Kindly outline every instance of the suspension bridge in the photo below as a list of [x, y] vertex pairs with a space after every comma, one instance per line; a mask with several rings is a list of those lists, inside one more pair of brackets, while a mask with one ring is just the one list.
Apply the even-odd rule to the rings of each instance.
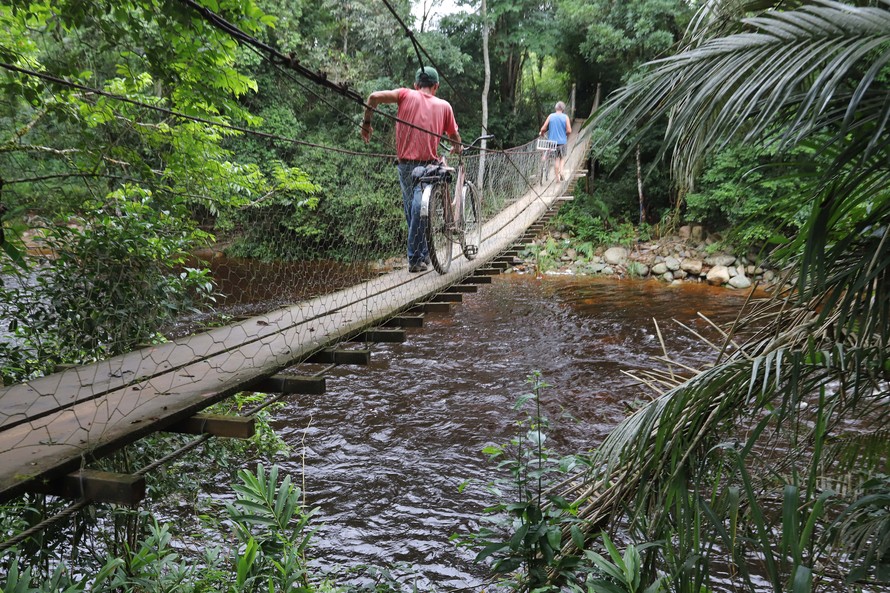
[[[457, 254], [447, 275], [431, 271], [413, 275], [403, 267], [359, 283], [322, 294], [262, 314], [236, 319], [231, 323], [165, 343], [148, 346], [89, 365], [74, 367], [0, 390], [0, 501], [34, 491], [81, 499], [127, 503], [138, 501], [145, 491], [142, 477], [92, 471], [89, 464], [147, 435], [161, 431], [239, 437], [252, 435], [251, 419], [200, 414], [207, 407], [242, 391], [278, 394], [324, 392], [324, 373], [300, 374], [300, 364], [365, 364], [371, 353], [363, 345], [375, 341], [404, 341], [404, 327], [421, 325], [424, 311], [443, 310], [508, 265], [503, 259], [531, 227], [566, 198], [574, 177], [581, 174], [587, 157], [588, 134], [584, 131], [571, 137], [564, 180], [539, 183], [541, 160], [532, 143], [509, 151], [488, 153], [482, 192], [484, 226], [479, 254], [472, 262]], [[471, 180], [478, 171], [478, 161], [470, 160], [468, 167]], [[392, 200], [398, 200], [398, 190], [393, 183]], [[503, 185], [508, 177], [520, 182]]]

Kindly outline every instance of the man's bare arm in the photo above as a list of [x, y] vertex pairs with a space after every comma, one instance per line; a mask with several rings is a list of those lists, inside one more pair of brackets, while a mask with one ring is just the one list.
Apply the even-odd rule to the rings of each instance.
[[375, 109], [379, 104], [394, 103], [398, 103], [399, 89], [384, 91], [375, 91], [370, 94], [366, 102], [366, 106], [363, 119], [361, 134], [366, 143], [370, 141], [372, 130], [370, 123]]

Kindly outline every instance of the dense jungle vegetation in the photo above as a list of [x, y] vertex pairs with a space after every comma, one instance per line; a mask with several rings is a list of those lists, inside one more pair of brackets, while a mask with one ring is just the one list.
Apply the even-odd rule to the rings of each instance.
[[[739, 251], [760, 250], [788, 272], [794, 290], [759, 304], [736, 324], [750, 336], [732, 344], [715, 364], [670, 373], [661, 396], [627, 418], [593, 454], [565, 463], [541, 446], [547, 421], [533, 408], [517, 440], [487, 451], [506, 471], [505, 499], [493, 504], [491, 527], [460, 539], [489, 562], [505, 587], [538, 591], [711, 591], [713, 567], [726, 566], [737, 591], [889, 590], [890, 582], [890, 437], [888, 427], [890, 216], [890, 4], [885, 0], [850, 1], [678, 0], [463, 0], [464, 11], [433, 19], [435, 2], [423, 4], [415, 21], [408, 0], [201, 0], [197, 3], [291, 61], [275, 64], [201, 17], [189, 0], [13, 0], [0, 5], [0, 222], [0, 263], [5, 280], [35, 273], [25, 240], [34, 237], [57, 256], [26, 292], [7, 280], [0, 287], [0, 320], [18, 339], [0, 342], [0, 373], [8, 383], [128, 350], [157, 336], [165, 322], [213, 297], [213, 280], [201, 266], [189, 266], [186, 254], [224, 236], [238, 255], [267, 257], [269, 235], [247, 232], [250, 213], [262, 208], [297, 258], [354, 258], [352, 218], [400, 217], [398, 199], [374, 182], [392, 170], [354, 172], [347, 154], [313, 152], [308, 144], [391, 153], [382, 137], [368, 149], [359, 141], [360, 105], [333, 87], [344, 82], [355, 96], [411, 83], [418, 53], [388, 8], [408, 23], [445, 78], [439, 95], [452, 102], [462, 130], [481, 130], [486, 41], [491, 74], [487, 126], [503, 149], [531, 140], [554, 102], [576, 94], [576, 117], [586, 117], [599, 93], [604, 105], [590, 118], [597, 182], [563, 215], [574, 234], [587, 240], [629, 221], [658, 234], [686, 221], [725, 231]], [[347, 587], [318, 577], [306, 564], [312, 520], [292, 479], [262, 466], [233, 478], [237, 499], [224, 510], [235, 543], [196, 559], [179, 555], [172, 530], [146, 512], [119, 509], [85, 512], [83, 522], [111, 525], [97, 554], [59, 562], [60, 534], [50, 533], [1, 553], [0, 591], [313, 591]], [[21, 533], [51, 511], [43, 498], [0, 509], [3, 534]], [[399, 237], [379, 236], [359, 248], [365, 258], [398, 253]], [[270, 451], [281, 445], [266, 431], [260, 443]], [[300, 78], [293, 64], [325, 77]], [[152, 494], [171, 496], [174, 479]], [[530, 406], [543, 388], [536, 377]], [[569, 488], [565, 471], [579, 472]]]

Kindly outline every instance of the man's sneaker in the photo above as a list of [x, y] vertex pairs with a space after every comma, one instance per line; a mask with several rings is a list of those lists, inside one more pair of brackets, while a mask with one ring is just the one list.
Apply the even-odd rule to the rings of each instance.
[[427, 264], [423, 262], [413, 265], [409, 266], [409, 272], [414, 273], [422, 272], [427, 270]]

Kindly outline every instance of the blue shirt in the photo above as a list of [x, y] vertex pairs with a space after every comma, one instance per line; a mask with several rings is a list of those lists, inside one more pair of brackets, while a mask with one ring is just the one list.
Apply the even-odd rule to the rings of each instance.
[[555, 112], [550, 115], [548, 127], [548, 139], [557, 143], [557, 145], [563, 145], [567, 143], [567, 135], [566, 131], [567, 127], [567, 116], [565, 113]]

